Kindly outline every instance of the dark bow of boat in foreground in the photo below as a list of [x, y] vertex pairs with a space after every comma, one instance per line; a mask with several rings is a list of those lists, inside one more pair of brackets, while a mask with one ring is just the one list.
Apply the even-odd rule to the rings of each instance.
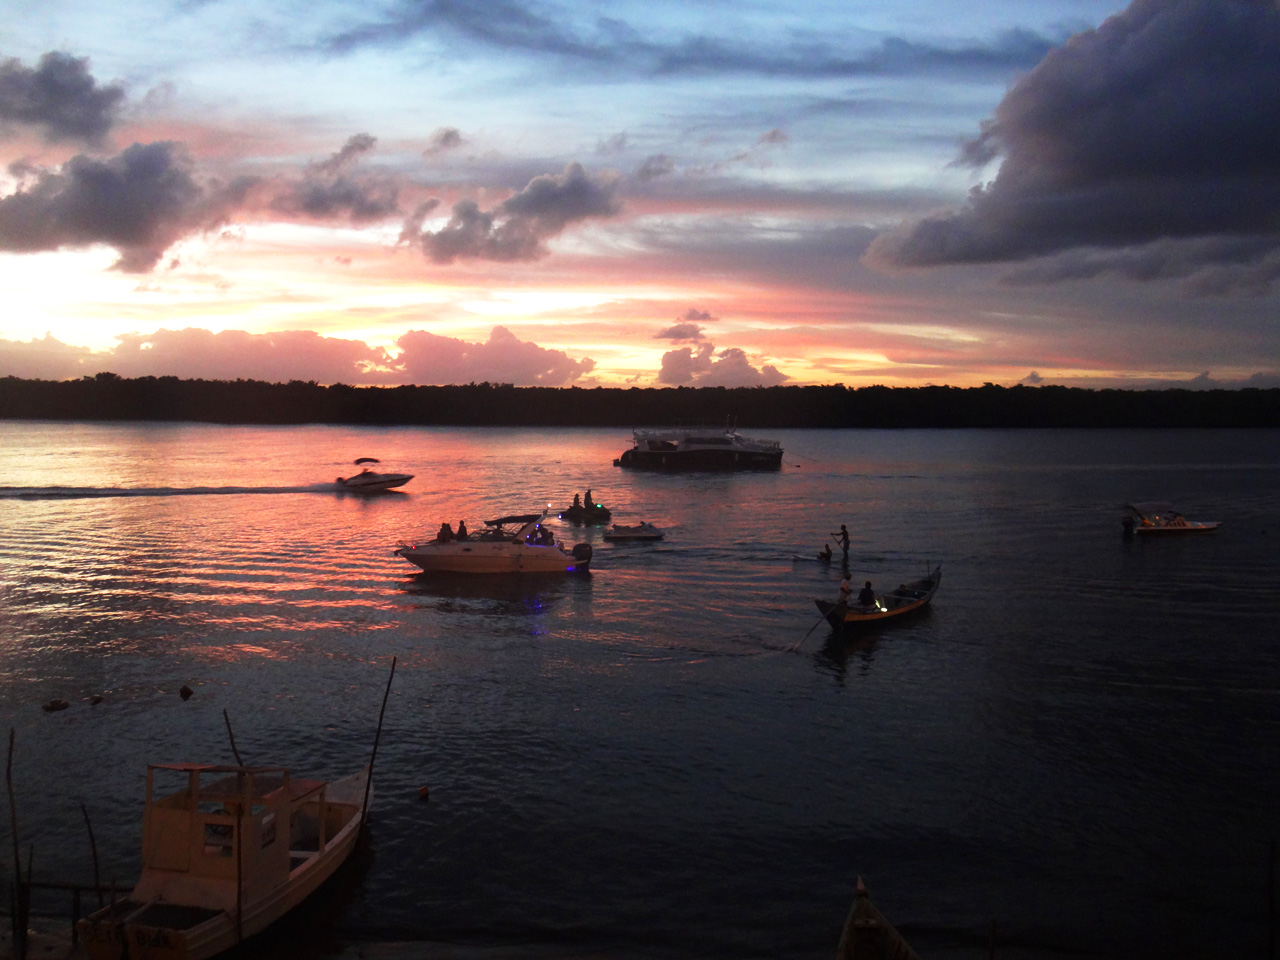
[[834, 602], [816, 599], [815, 603], [821, 613], [833, 627], [839, 628], [901, 616], [923, 608], [931, 601], [940, 584], [941, 570], [939, 564], [924, 578], [903, 584], [888, 593], [877, 593], [874, 604], [862, 605], [844, 602]]
[[845, 924], [837, 950], [836, 960], [919, 960], [918, 955], [871, 901], [863, 880], [858, 877], [855, 899]]

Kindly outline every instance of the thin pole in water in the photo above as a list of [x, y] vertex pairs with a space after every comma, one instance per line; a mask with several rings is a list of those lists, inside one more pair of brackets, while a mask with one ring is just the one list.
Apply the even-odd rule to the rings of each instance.
[[99, 855], [90, 819], [85, 803], [81, 801], [80, 806], [87, 829], [93, 859], [94, 871], [94, 882], [99, 908], [103, 907], [103, 890], [100, 879]]
[[244, 767], [244, 764], [239, 754], [236, 744], [233, 731], [230, 722], [227, 710], [223, 709], [224, 720], [230, 741], [232, 751], [238, 766]]
[[362, 807], [361, 831], [368, 818], [368, 804], [373, 775], [373, 771], [382, 729], [386, 706], [394, 677], [397, 662], [397, 658], [393, 656], [391, 669], [380, 710], [374, 745], [368, 767], [365, 792]]

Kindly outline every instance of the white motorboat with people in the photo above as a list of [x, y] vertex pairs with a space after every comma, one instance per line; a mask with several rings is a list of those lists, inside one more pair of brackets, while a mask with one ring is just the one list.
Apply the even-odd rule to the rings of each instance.
[[1220, 521], [1189, 521], [1168, 502], [1151, 501], [1125, 505], [1126, 512], [1121, 521], [1126, 535], [1139, 535], [1193, 533], [1211, 533], [1221, 525]]
[[465, 533], [460, 537], [446, 522], [433, 540], [413, 543], [401, 542], [393, 552], [427, 572], [490, 574], [535, 573], [588, 573], [593, 552], [590, 543], [579, 543], [570, 548], [556, 540], [552, 531], [543, 523], [545, 513], [505, 516], [485, 521], [486, 529], [475, 534]]
[[233, 949], [246, 938], [259, 933], [307, 898], [345, 862], [355, 846], [370, 798], [369, 767], [335, 781], [295, 778], [285, 768], [181, 763], [148, 765], [142, 830], [142, 875], [129, 896], [110, 903], [78, 922], [77, 931], [89, 960], [202, 960]]
[[370, 493], [390, 490], [407, 484], [415, 476], [408, 474], [375, 472], [369, 468], [369, 464], [380, 464], [379, 459], [370, 457], [360, 457], [353, 463], [362, 468], [360, 472], [350, 477], [338, 477], [336, 482], [340, 489], [351, 492]]
[[924, 578], [901, 584], [891, 591], [882, 593], [873, 590], [869, 581], [855, 598], [848, 593], [849, 577], [843, 582], [841, 598], [836, 603], [816, 598], [815, 603], [823, 617], [834, 627], [838, 628], [896, 617], [921, 609], [929, 603], [938, 589], [941, 577], [940, 565], [936, 565]]
[[616, 542], [621, 541], [658, 541], [664, 538], [665, 532], [651, 523], [646, 521], [635, 525], [614, 524], [611, 530], [602, 535], [604, 540]]
[[633, 446], [614, 461], [616, 466], [659, 469], [732, 470], [775, 469], [780, 467], [783, 451], [779, 441], [757, 439], [741, 436], [734, 427], [714, 428], [669, 427], [633, 430]]

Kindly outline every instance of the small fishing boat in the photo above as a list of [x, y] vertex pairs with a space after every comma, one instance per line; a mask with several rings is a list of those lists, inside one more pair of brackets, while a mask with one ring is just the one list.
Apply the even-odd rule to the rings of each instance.
[[1188, 520], [1168, 502], [1142, 502], [1125, 505], [1126, 515], [1121, 519], [1126, 535], [1176, 534], [1181, 533], [1211, 533], [1220, 526], [1220, 521], [1211, 521], [1205, 522]]
[[823, 616], [832, 626], [837, 628], [896, 617], [918, 610], [929, 603], [938, 589], [941, 577], [940, 564], [924, 578], [904, 584], [887, 593], [875, 593], [875, 603], [865, 605], [845, 602], [833, 602], [817, 599], [815, 603]]
[[670, 470], [683, 469], [706, 470], [738, 470], [775, 469], [780, 468], [783, 452], [779, 441], [756, 439], [742, 436], [733, 428], [698, 428], [676, 427], [656, 429], [637, 429], [633, 431], [633, 446], [621, 454], [614, 462], [616, 466]]
[[382, 473], [370, 470], [368, 465], [381, 463], [378, 459], [370, 457], [361, 457], [354, 461], [355, 465], [363, 467], [360, 472], [350, 477], [337, 477], [336, 482], [340, 489], [351, 492], [364, 493], [381, 492], [405, 485], [414, 478], [412, 474]]
[[611, 519], [612, 513], [608, 508], [599, 503], [584, 504], [577, 502], [557, 513], [561, 519], [578, 524], [601, 524], [606, 523]]
[[855, 898], [845, 923], [837, 949], [836, 960], [920, 960], [916, 953], [870, 899], [863, 880], [858, 877]]
[[310, 896], [349, 857], [359, 834], [370, 792], [369, 767], [334, 781], [295, 778], [284, 768], [179, 763], [148, 765], [143, 827], [142, 874], [132, 893], [79, 921], [77, 928], [90, 960], [203, 960], [232, 948], [245, 939], [259, 933]]
[[642, 522], [636, 525], [626, 525], [614, 524], [611, 530], [605, 533], [603, 537], [606, 541], [658, 541], [664, 539], [665, 532], [648, 522]]
[[542, 524], [544, 513], [506, 516], [486, 521], [486, 530], [462, 539], [436, 540], [414, 543], [401, 542], [393, 552], [427, 572], [491, 574], [548, 573], [579, 573], [588, 571], [593, 551], [589, 543], [579, 543], [570, 549], [555, 540], [550, 530]]

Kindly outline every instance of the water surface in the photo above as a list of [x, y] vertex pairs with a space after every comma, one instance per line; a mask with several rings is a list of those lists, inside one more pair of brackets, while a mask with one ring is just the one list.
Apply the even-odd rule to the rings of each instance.
[[[392, 657], [398, 665], [379, 752], [371, 846], [333, 908], [316, 920], [330, 935], [550, 948], [676, 958], [831, 955], [858, 875], [922, 956], [983, 957], [993, 920], [1006, 958], [1261, 956], [1267, 939], [1267, 861], [1280, 807], [1280, 549], [1280, 431], [783, 431], [784, 469], [743, 475], [633, 473], [613, 467], [627, 431], [302, 428], [0, 422], [0, 712], [15, 732], [14, 770], [23, 845], [34, 845], [37, 877], [88, 882], [93, 870], [80, 802], [90, 811], [106, 878], [127, 887], [136, 876], [146, 762], [231, 759], [224, 709], [246, 763], [285, 764], [305, 775], [340, 775], [367, 761]], [[449, 523], [565, 505], [589, 486], [623, 524], [648, 520], [669, 531], [662, 544], [606, 544], [602, 529], [555, 525], [563, 539], [595, 546], [589, 577], [499, 580], [419, 575], [391, 549]], [[941, 562], [944, 582], [930, 610], [857, 638], [840, 638], [818, 619], [813, 597], [834, 597], [841, 566], [805, 562], [843, 521], [852, 533], [850, 572], [888, 588]], [[1224, 521], [1214, 536], [1124, 542], [1119, 519], [1125, 501], [1170, 498], [1192, 519]], [[359, 455], [417, 475], [402, 493], [362, 499], [333, 489]], [[69, 710], [43, 712], [52, 697], [70, 700]]]

